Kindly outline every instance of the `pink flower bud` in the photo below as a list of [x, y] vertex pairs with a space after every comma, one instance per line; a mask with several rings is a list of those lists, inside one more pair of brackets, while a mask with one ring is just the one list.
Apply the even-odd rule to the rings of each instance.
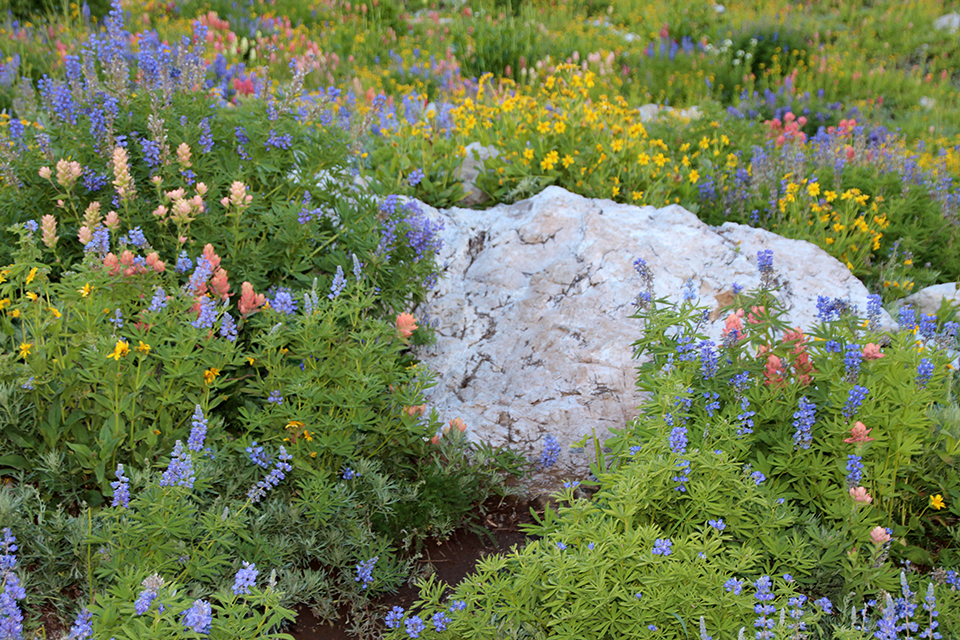
[[43, 216], [41, 220], [42, 236], [43, 243], [49, 248], [53, 248], [58, 243], [58, 238], [56, 234], [57, 224], [55, 217], [52, 215], [48, 214]]
[[877, 526], [870, 533], [871, 539], [875, 545], [880, 546], [888, 542], [892, 539], [891, 535], [883, 527]]
[[109, 211], [105, 218], [104, 223], [111, 231], [116, 231], [119, 227], [119, 217], [117, 211]]
[[198, 182], [196, 185], [196, 192], [201, 196], [207, 195], [208, 187], [202, 182]]
[[44, 166], [39, 169], [39, 176], [44, 179], [50, 180], [52, 176], [52, 169], [48, 166]]
[[854, 501], [860, 503], [869, 504], [872, 502], [872, 498], [864, 487], [851, 487], [849, 490], [849, 494]]
[[85, 245], [92, 240], [93, 234], [90, 228], [86, 226], [81, 226], [78, 232], [78, 239], [80, 243]]
[[396, 318], [396, 327], [400, 333], [405, 338], [410, 338], [412, 334], [418, 327], [415, 319], [410, 313], [399, 313]]

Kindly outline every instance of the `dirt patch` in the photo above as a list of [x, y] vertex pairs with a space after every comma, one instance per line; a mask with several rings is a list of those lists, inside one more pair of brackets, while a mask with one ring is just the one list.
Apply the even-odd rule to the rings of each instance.
[[[452, 586], [457, 584], [472, 572], [477, 562], [490, 555], [509, 551], [514, 546], [523, 546], [528, 538], [520, 529], [521, 524], [532, 522], [530, 507], [542, 513], [542, 507], [538, 503], [510, 498], [506, 499], [496, 498], [485, 503], [486, 516], [477, 511], [478, 531], [472, 531], [468, 528], [458, 530], [449, 539], [438, 544], [427, 542], [418, 561], [426, 571], [433, 571], [440, 580]], [[295, 624], [285, 631], [298, 640], [357, 640], [358, 636], [349, 634], [351, 623], [344, 611], [340, 612], [340, 619], [333, 624], [326, 624], [316, 618], [307, 606], [297, 608], [298, 616]], [[387, 611], [394, 606], [408, 608], [416, 599], [418, 593], [416, 587], [405, 585], [395, 593], [383, 596], [373, 603], [381, 610]]]

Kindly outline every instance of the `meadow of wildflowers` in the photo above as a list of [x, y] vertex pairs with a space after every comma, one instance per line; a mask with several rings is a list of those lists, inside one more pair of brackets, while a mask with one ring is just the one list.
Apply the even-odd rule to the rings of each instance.
[[[330, 619], [345, 606], [359, 635], [405, 638], [477, 637], [932, 638], [960, 636], [960, 493], [955, 308], [927, 317], [894, 303], [925, 285], [959, 279], [960, 141], [958, 39], [932, 24], [947, 8], [941, 2], [651, 2], [647, 0], [319, 0], [45, 3], [17, 0], [0, 19], [0, 401], [0, 525], [3, 529], [0, 639], [59, 633], [71, 638], [278, 637], [301, 604]], [[474, 517], [487, 496], [515, 491], [506, 478], [553, 465], [563, 451], [550, 435], [537, 461], [468, 441], [464, 418], [427, 412], [423, 393], [437, 377], [415, 358], [432, 329], [417, 307], [438, 281], [441, 225], [418, 205], [456, 206], [466, 194], [460, 169], [472, 143], [496, 150], [475, 181], [489, 204], [518, 201], [554, 184], [583, 195], [642, 205], [682, 204], [712, 225], [731, 220], [814, 242], [842, 262], [872, 290], [864, 315], [844, 300], [821, 299], [819, 327], [805, 333], [781, 323], [773, 254], [757, 255], [764, 288], [734, 296], [719, 344], [700, 334], [703, 309], [651, 298], [653, 274], [638, 255], [638, 387], [650, 393], [640, 416], [598, 449], [592, 477], [566, 481], [523, 550], [488, 559], [453, 592], [431, 578], [411, 611], [378, 603], [415, 573], [417, 550]], [[878, 330], [883, 305], [899, 319], [899, 332]]]

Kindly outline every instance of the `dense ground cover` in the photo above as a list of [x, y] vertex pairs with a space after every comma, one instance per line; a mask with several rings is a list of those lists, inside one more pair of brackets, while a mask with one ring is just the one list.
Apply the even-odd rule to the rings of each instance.
[[[0, 224], [0, 431], [0, 527], [5, 527], [0, 636], [18, 638], [71, 625], [72, 638], [281, 637], [294, 605], [307, 604], [323, 619], [347, 609], [358, 634], [404, 637], [737, 637], [742, 628], [759, 637], [957, 637], [960, 492], [955, 308], [922, 318], [909, 308], [897, 313], [900, 332], [880, 333], [876, 314], [923, 285], [960, 278], [956, 174], [960, 163], [958, 36], [932, 26], [946, 9], [938, 2], [873, 3], [671, 3], [520, 0], [464, 3], [323, 2], [309, 5], [278, 0], [270, 5], [205, 2], [39, 6], [14, 2], [1, 29]], [[416, 307], [438, 279], [439, 226], [416, 202], [449, 207], [464, 199], [459, 169], [471, 143], [494, 149], [476, 183], [492, 203], [518, 201], [553, 183], [583, 195], [645, 205], [681, 204], [714, 225], [730, 219], [814, 242], [848, 265], [874, 293], [864, 315], [843, 300], [822, 300], [821, 324], [807, 336], [781, 324], [773, 256], [757, 255], [765, 287], [733, 297], [721, 345], [702, 336], [694, 301], [650, 300], [652, 274], [638, 255], [638, 353], [648, 354], [637, 383], [651, 395], [640, 417], [601, 446], [591, 478], [570, 479], [532, 532], [539, 538], [519, 552], [487, 561], [455, 590], [428, 579], [412, 611], [378, 611], [374, 601], [412, 578], [419, 548], [465, 524], [489, 495], [517, 491], [512, 478], [556, 458], [549, 446], [538, 462], [468, 441], [463, 417], [428, 412], [422, 394], [437, 376], [417, 361], [416, 348], [432, 338]], [[648, 103], [696, 110], [648, 119]]]

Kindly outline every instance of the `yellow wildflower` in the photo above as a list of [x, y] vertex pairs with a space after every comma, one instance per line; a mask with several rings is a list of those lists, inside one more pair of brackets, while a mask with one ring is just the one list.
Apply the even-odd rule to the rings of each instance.
[[10, 270], [0, 270], [0, 284], [6, 282], [6, 277], [10, 274]]
[[4, 299], [0, 299], [0, 310], [2, 310], [9, 306], [10, 306], [11, 302], [10, 298], [2, 298]]
[[78, 292], [83, 298], [87, 298], [93, 289], [93, 288], [89, 283], [85, 283], [85, 285], [80, 289], [78, 289]]
[[220, 370], [216, 367], [212, 367], [204, 371], [203, 376], [205, 385], [211, 385], [220, 374]]
[[35, 301], [38, 299], [38, 295], [36, 293], [28, 291], [26, 294], [27, 298], [31, 301]]
[[127, 342], [121, 339], [117, 341], [113, 352], [106, 357], [113, 358], [117, 361], [122, 357], [129, 353], [129, 346]]
[[57, 309], [53, 307], [49, 307], [48, 309], [56, 319], [58, 319], [62, 317], [62, 313]]
[[141, 340], [136, 350], [141, 353], [145, 356], [149, 354], [151, 347], [150, 345], [145, 343]]
[[698, 180], [699, 179], [699, 175], [697, 171], [693, 170], [689, 175], [689, 179], [691, 184], [695, 184]]
[[562, 121], [556, 121], [554, 124], [554, 133], [561, 134], [565, 132], [566, 124]]
[[251, 357], [247, 357], [248, 364], [252, 366], [254, 364], [255, 360], [255, 358]]
[[930, 506], [938, 510], [944, 508], [945, 504], [943, 498], [941, 494], [937, 494], [930, 497]]
[[19, 357], [25, 359], [30, 353], [34, 343], [24, 342], [20, 344], [19, 351]]
[[534, 152], [532, 148], [526, 148], [523, 153], [523, 157], [528, 160], [532, 160], [534, 156]]
[[566, 154], [562, 160], [562, 164], [564, 168], [567, 168], [575, 162], [574, 158], [568, 154]]
[[642, 166], [646, 166], [650, 161], [650, 157], [645, 153], [640, 153], [637, 160], [638, 164]]
[[550, 124], [547, 122], [539, 122], [537, 128], [538, 132], [542, 135], [548, 134], [550, 131]]
[[26, 284], [28, 285], [32, 283], [32, 282], [35, 278], [37, 274], [38, 270], [35, 266], [30, 271], [26, 279]]

